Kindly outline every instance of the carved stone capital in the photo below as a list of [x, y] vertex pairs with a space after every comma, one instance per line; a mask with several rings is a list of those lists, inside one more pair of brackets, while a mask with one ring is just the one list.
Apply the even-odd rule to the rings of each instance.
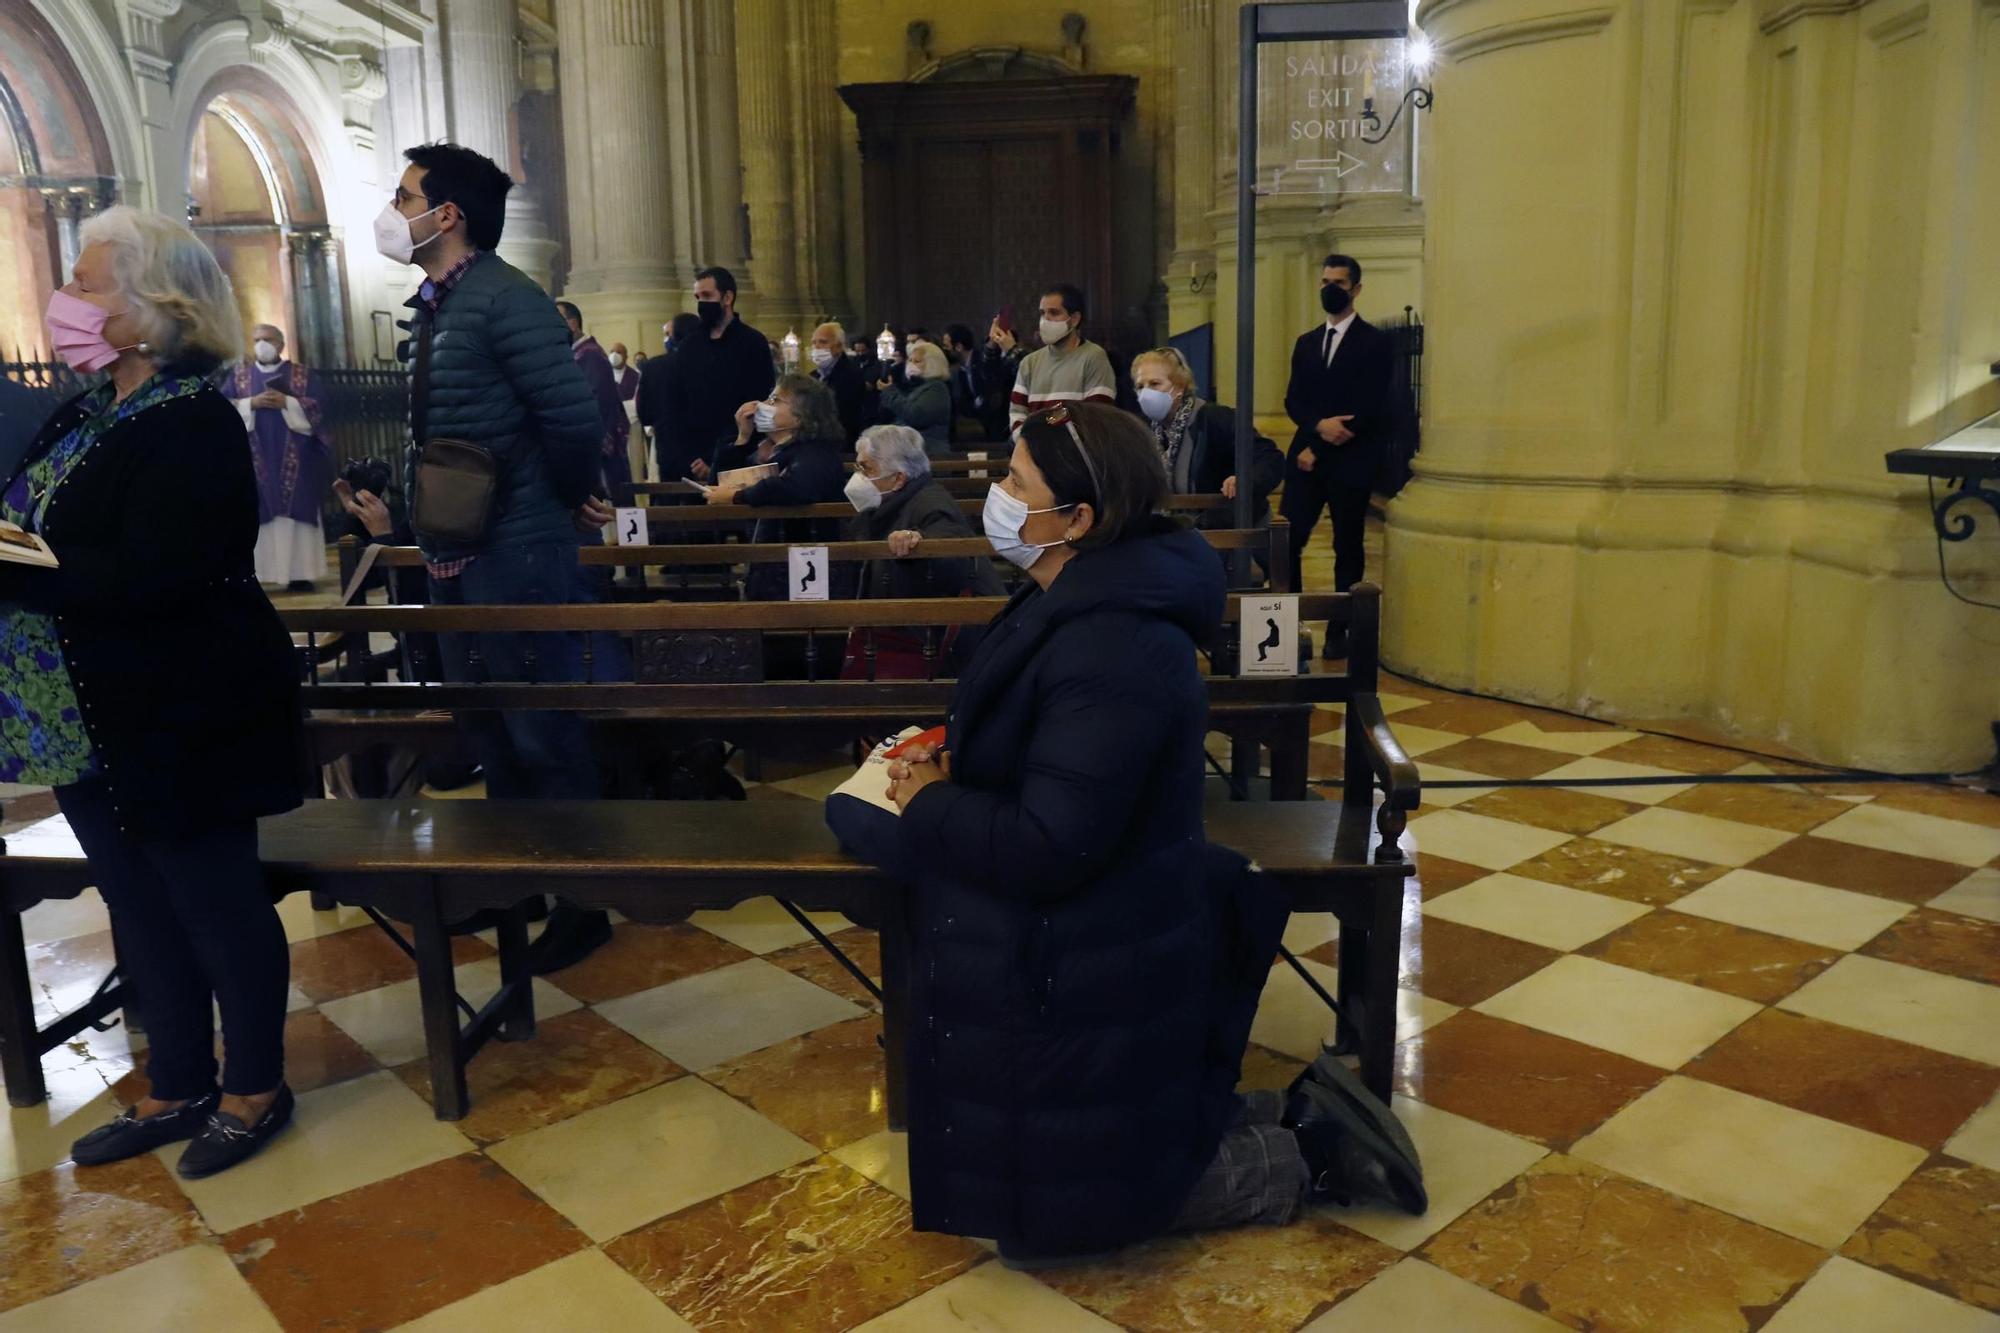
[[379, 101], [386, 95], [387, 85], [385, 73], [380, 65], [361, 56], [347, 55], [338, 59], [338, 74], [342, 96], [369, 102]]

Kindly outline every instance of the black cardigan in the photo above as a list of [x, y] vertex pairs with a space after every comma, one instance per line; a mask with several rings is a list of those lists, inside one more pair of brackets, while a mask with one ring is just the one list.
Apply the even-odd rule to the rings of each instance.
[[[150, 407], [112, 427], [81, 459], [49, 501], [41, 532], [61, 562], [55, 570], [0, 563], [0, 599], [53, 613], [84, 721], [123, 831], [138, 837], [179, 836], [293, 808], [300, 803], [303, 769], [298, 683], [292, 644], [254, 575], [258, 501], [253, 464], [240, 416], [218, 390], [208, 388]], [[45, 423], [16, 473], [42, 456], [87, 416], [74, 398]]]

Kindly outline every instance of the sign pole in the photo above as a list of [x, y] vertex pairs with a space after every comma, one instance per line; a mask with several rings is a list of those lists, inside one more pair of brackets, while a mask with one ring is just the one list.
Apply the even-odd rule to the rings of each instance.
[[[1235, 527], [1245, 530], [1251, 526], [1253, 506], [1251, 478], [1255, 435], [1255, 285], [1256, 185], [1258, 154], [1258, 21], [1261, 4], [1253, 3], [1241, 7], [1239, 29], [1239, 134], [1237, 178], [1237, 268], [1235, 470], [1238, 486], [1233, 515]], [[1237, 550], [1232, 557], [1233, 582], [1239, 587], [1249, 587], [1252, 581], [1250, 552]]]

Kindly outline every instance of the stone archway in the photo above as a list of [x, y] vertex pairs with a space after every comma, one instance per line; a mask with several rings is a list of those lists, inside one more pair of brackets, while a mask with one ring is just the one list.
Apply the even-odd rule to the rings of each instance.
[[45, 339], [40, 318], [51, 291], [65, 281], [76, 254], [76, 234], [82, 220], [114, 200], [117, 184], [110, 145], [79, 73], [53, 29], [30, 9], [10, 7], [0, 11], [0, 354], [39, 359]]
[[349, 363], [340, 242], [329, 224], [328, 200], [319, 168], [294, 106], [263, 75], [253, 70], [236, 70], [217, 85], [194, 118], [187, 159], [186, 207], [189, 224], [208, 244], [232, 279], [245, 328], [268, 321], [286, 331], [289, 354], [308, 365], [339, 366]]

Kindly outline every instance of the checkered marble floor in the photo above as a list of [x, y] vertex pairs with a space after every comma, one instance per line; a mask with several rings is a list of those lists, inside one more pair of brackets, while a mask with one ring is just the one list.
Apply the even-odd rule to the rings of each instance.
[[[1388, 681], [1385, 705], [1428, 780], [1557, 777], [1564, 788], [1439, 788], [1409, 827], [1420, 875], [1410, 882], [1403, 949], [1397, 1107], [1423, 1152], [1433, 1207], [1425, 1217], [1329, 1207], [1288, 1228], [1168, 1238], [1089, 1268], [1032, 1276], [1005, 1271], [978, 1243], [910, 1231], [903, 1139], [885, 1130], [879, 1016], [865, 993], [768, 900], [667, 928], [620, 922], [611, 946], [538, 987], [539, 1037], [489, 1048], [472, 1066], [473, 1113], [455, 1125], [431, 1118], [411, 964], [357, 913], [283, 904], [294, 964], [288, 1051], [298, 1122], [258, 1161], [193, 1185], [171, 1173], [177, 1150], [90, 1172], [66, 1164], [67, 1144], [137, 1093], [139, 1052], [122, 1030], [90, 1035], [47, 1057], [53, 1099], [0, 1120], [0, 1332], [88, 1329], [751, 1330], [1530, 1330], [2000, 1331], [2000, 800], [1959, 790], [1883, 785], [1698, 786], [1672, 778], [1784, 768], [1734, 751]], [[50, 1014], [87, 996], [110, 961], [104, 912], [92, 898], [28, 915], [37, 1000]], [[1287, 967], [1274, 967], [1256, 1025], [1244, 1085], [1281, 1086], [1328, 1034], [1328, 1015]], [[767, 763], [753, 800], [818, 800], [848, 769], [812, 760]], [[1330, 984], [1338, 953], [1329, 921], [1297, 918], [1288, 942]], [[489, 942], [460, 941], [459, 986], [475, 1002], [499, 984]], [[1315, 776], [1340, 773], [1339, 709], [1316, 721]], [[874, 972], [874, 937], [830, 918], [838, 941]], [[1649, 788], [1592, 785], [1635, 774], [1670, 779]]]

